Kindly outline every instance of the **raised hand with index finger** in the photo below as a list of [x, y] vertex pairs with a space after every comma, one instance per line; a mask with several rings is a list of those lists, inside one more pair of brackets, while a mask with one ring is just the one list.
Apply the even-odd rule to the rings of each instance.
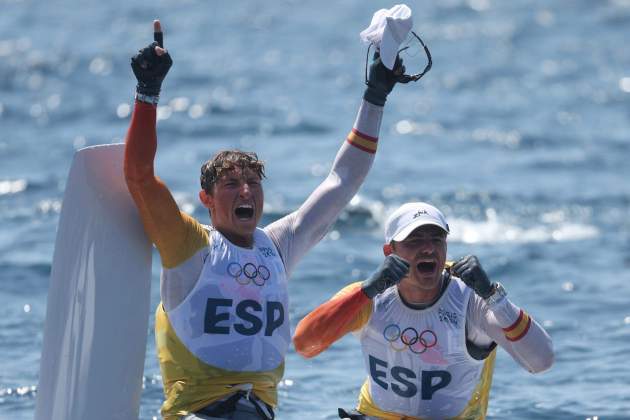
[[136, 89], [136, 99], [156, 105], [158, 101], [162, 83], [172, 64], [172, 60], [168, 51], [164, 49], [163, 38], [163, 34], [159, 20], [154, 20], [154, 42], [143, 48], [135, 55], [131, 59], [131, 66], [138, 83]]

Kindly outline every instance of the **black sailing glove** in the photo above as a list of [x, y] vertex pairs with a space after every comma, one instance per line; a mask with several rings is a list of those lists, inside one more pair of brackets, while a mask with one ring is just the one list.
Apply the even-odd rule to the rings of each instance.
[[405, 260], [394, 254], [390, 254], [369, 278], [362, 282], [361, 286], [364, 293], [371, 299], [383, 292], [388, 288], [399, 283], [407, 274], [409, 270], [409, 265]]
[[136, 89], [138, 94], [157, 97], [160, 93], [161, 85], [169, 70], [172, 64], [172, 60], [167, 50], [163, 55], [158, 55], [155, 50], [156, 45], [163, 48], [163, 37], [162, 32], [154, 32], [154, 42], [140, 50], [131, 60], [131, 66], [138, 82]]
[[478, 260], [479, 259], [475, 256], [468, 255], [455, 262], [451, 268], [451, 272], [458, 277], [468, 286], [473, 289], [476, 293], [478, 295], [484, 299], [486, 299], [493, 294], [495, 284], [490, 281]]
[[374, 55], [372, 64], [370, 66], [369, 74], [367, 82], [367, 86], [363, 97], [366, 101], [378, 106], [384, 106], [387, 96], [393, 89], [399, 77], [405, 72], [405, 68], [399, 56], [397, 54], [393, 70], [390, 70], [385, 67], [380, 58], [380, 55], [377, 50]]

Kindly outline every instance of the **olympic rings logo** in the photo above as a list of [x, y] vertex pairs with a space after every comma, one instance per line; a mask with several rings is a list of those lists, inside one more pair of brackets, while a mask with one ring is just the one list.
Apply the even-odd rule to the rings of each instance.
[[237, 262], [232, 262], [227, 267], [227, 271], [228, 275], [234, 278], [236, 282], [242, 285], [246, 285], [252, 282], [259, 286], [263, 286], [270, 277], [270, 271], [266, 266], [262, 265], [257, 266], [252, 263], [247, 263], [242, 266]]
[[391, 348], [397, 351], [402, 351], [408, 348], [411, 352], [418, 354], [422, 354], [437, 344], [437, 335], [431, 330], [425, 330], [419, 333], [415, 328], [411, 327], [406, 328], [403, 330], [396, 324], [389, 324], [383, 331], [383, 335], [386, 341], [390, 343]]

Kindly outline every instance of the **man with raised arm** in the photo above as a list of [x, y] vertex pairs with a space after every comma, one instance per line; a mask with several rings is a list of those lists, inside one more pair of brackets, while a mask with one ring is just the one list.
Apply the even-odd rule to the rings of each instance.
[[360, 392], [357, 410], [339, 409], [340, 418], [397, 420], [404, 419], [423, 419], [484, 420], [486, 413], [497, 344], [507, 351], [517, 363], [532, 373], [544, 371], [552, 365], [554, 357], [551, 340], [545, 330], [524, 311], [510, 302], [502, 285], [490, 281], [475, 256], [464, 257], [453, 264], [446, 261], [449, 227], [443, 214], [436, 208], [426, 203], [405, 203], [388, 218], [385, 229], [384, 262], [366, 281], [351, 284], [309, 314], [298, 324], [293, 340], [297, 351], [305, 357], [314, 357], [348, 332], [355, 332], [360, 341], [368, 376]]
[[180, 211], [169, 190], [155, 174], [153, 164], [157, 146], [156, 125], [156, 109], [162, 82], [173, 61], [164, 46], [160, 21], [154, 21], [154, 42], [133, 57], [131, 65], [138, 82], [134, 109], [126, 140], [125, 159], [125, 176], [129, 190], [139, 210], [146, 232], [159, 251], [163, 268], [160, 287], [161, 301], [156, 312], [156, 340], [166, 399], [161, 411], [165, 419], [229, 418], [234, 419], [271, 419], [277, 402], [277, 385], [283, 376], [285, 355], [290, 342], [288, 311], [287, 280], [298, 262], [325, 234], [344, 207], [356, 193], [370, 169], [376, 151], [384, 104], [402, 68], [402, 63], [388, 71], [377, 58], [371, 65], [368, 85], [353, 128], [341, 146], [328, 176], [297, 210], [262, 229], [257, 227], [263, 211], [263, 190], [264, 166], [255, 154], [233, 150], [219, 152], [201, 167], [200, 201], [208, 209], [212, 224], [209, 228]]

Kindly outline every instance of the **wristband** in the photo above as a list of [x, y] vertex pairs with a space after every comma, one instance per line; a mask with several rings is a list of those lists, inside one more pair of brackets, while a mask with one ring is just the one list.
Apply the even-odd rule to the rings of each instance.
[[154, 105], [157, 105], [159, 101], [159, 96], [152, 96], [143, 94], [136, 92], [135, 97], [136, 100], [142, 102]]
[[504, 288], [501, 283], [497, 282], [494, 286], [493, 289], [494, 289], [491, 295], [484, 299], [488, 306], [492, 306], [503, 299], [507, 294], [506, 290]]

